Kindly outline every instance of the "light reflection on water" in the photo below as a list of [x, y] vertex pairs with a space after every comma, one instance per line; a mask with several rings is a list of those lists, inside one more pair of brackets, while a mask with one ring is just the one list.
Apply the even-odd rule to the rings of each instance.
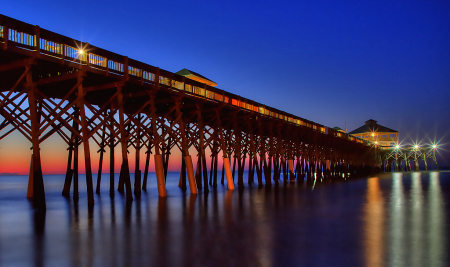
[[424, 227], [424, 197], [423, 193], [422, 184], [421, 173], [413, 173], [412, 176], [411, 204], [412, 208], [411, 215], [411, 242], [410, 240], [411, 251], [415, 251], [411, 256], [410, 266], [414, 267], [416, 266], [418, 267], [423, 266], [424, 262], [423, 257], [425, 255], [424, 250], [427, 246], [424, 246], [424, 237], [426, 230]]
[[43, 214], [35, 213], [26, 199], [26, 176], [0, 177], [0, 266], [131, 266], [135, 265], [168, 266], [378, 266], [445, 266], [449, 259], [447, 255], [449, 226], [446, 221], [450, 201], [450, 172], [423, 172], [382, 174], [372, 178], [330, 183], [316, 183], [313, 191], [311, 184], [290, 184], [269, 188], [247, 187], [243, 190], [228, 191], [220, 185], [218, 189], [207, 194], [192, 195], [182, 193], [177, 187], [178, 174], [170, 173], [168, 179], [168, 198], [158, 198], [156, 185], [152, 185], [140, 198], [127, 205], [123, 196], [117, 193], [114, 200], [109, 199], [108, 181], [103, 181], [101, 195], [96, 195], [94, 208], [88, 210], [85, 189], [82, 182], [84, 177], [80, 177], [80, 201], [76, 203], [60, 195], [64, 176], [45, 176], [47, 212]]
[[406, 235], [406, 227], [405, 223], [406, 221], [405, 214], [407, 210], [407, 206], [405, 202], [403, 179], [403, 173], [394, 173], [392, 179], [392, 187], [389, 204], [388, 203], [389, 228], [387, 229], [389, 234], [388, 242], [389, 252], [388, 250], [389, 262], [388, 260], [389, 266], [402, 266], [402, 264], [406, 264], [406, 257], [408, 254], [406, 253], [407, 245], [405, 241]]
[[366, 266], [370, 266], [377, 267], [384, 266], [383, 262], [384, 254], [383, 238], [385, 229], [384, 225], [385, 217], [385, 210], [378, 177], [374, 177], [367, 180], [368, 187], [367, 190], [367, 203], [365, 209], [365, 214], [364, 219], [365, 227], [365, 252]]

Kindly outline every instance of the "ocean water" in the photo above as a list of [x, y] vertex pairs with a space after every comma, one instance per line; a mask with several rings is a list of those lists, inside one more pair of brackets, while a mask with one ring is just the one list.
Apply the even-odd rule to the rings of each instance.
[[375, 266], [449, 266], [450, 206], [450, 172], [437, 172], [388, 173], [354, 180], [310, 183], [290, 183], [269, 187], [247, 186], [242, 190], [229, 191], [222, 185], [206, 194], [201, 191], [197, 196], [182, 192], [177, 186], [179, 173], [168, 173], [167, 198], [158, 198], [155, 174], [149, 176], [148, 190], [130, 204], [126, 203], [124, 196], [116, 192], [114, 200], [109, 197], [109, 174], [103, 176], [101, 193], [95, 196], [94, 208], [88, 208], [84, 175], [79, 176], [80, 198], [78, 202], [61, 196], [64, 179], [63, 175], [44, 175], [47, 209], [45, 213], [36, 212], [26, 198], [27, 176], [0, 176], [0, 266]]

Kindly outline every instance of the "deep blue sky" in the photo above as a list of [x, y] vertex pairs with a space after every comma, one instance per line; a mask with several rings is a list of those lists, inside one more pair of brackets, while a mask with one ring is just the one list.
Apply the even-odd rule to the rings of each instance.
[[[450, 1], [413, 1], [409, 0], [385, 1], [132, 1], [80, 1], [73, 2], [13, 0], [3, 3], [0, 13], [44, 28], [173, 72], [186, 68], [196, 71], [218, 83], [219, 88], [331, 127], [336, 126], [353, 130], [369, 119], [376, 119], [380, 124], [400, 131], [400, 138], [407, 142], [428, 138], [444, 138], [443, 143], [450, 143]], [[450, 162], [447, 153], [442, 162], [448, 166]]]

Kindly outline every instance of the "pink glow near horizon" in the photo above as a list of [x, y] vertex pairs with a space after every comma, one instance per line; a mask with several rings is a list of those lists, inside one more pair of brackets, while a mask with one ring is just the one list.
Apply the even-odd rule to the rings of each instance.
[[[20, 135], [15, 133], [0, 142], [0, 173], [16, 173], [22, 175], [29, 175], [31, 155], [30, 142]], [[56, 136], [52, 136], [48, 140], [41, 144], [41, 163], [43, 174], [66, 174], [68, 153], [67, 146], [61, 139]], [[174, 149], [171, 153], [169, 161], [169, 171], [179, 172], [181, 167], [181, 155], [180, 151]], [[99, 158], [98, 147], [94, 142], [90, 142], [92, 172], [95, 177], [98, 172]], [[103, 157], [102, 173], [109, 173], [110, 150], [107, 147]], [[121, 149], [119, 145], [115, 149], [115, 173], [119, 173], [122, 161], [121, 156]], [[130, 173], [135, 172], [135, 150], [129, 147], [128, 159], [129, 163]], [[82, 144], [79, 148], [79, 173], [85, 174], [84, 150]], [[144, 172], [146, 156], [144, 148], [140, 151], [140, 170]], [[197, 152], [192, 148], [189, 152], [192, 157], [194, 169], [196, 168], [197, 158]], [[149, 168], [149, 172], [155, 172], [154, 159], [154, 154], [151, 154]], [[210, 151], [206, 151], [207, 164], [208, 170], [211, 162]], [[223, 161], [221, 156], [219, 156], [218, 165], [220, 169]]]

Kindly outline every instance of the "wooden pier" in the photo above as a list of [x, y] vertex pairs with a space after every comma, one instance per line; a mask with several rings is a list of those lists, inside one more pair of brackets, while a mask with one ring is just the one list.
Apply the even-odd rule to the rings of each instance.
[[[32, 143], [32, 156], [28, 194], [38, 208], [45, 208], [45, 197], [40, 155], [40, 144], [56, 133], [68, 144], [68, 162], [63, 195], [69, 196], [72, 187], [74, 199], [78, 198], [78, 174], [79, 146], [83, 145], [88, 199], [89, 205], [94, 203], [94, 186], [90, 154], [99, 150], [100, 158], [95, 191], [99, 192], [103, 157], [107, 147], [110, 152], [110, 195], [114, 197], [114, 157], [114, 146], [120, 146], [122, 163], [117, 189], [125, 193], [128, 200], [133, 200], [132, 187], [137, 197], [147, 187], [149, 162], [154, 159], [159, 196], [166, 196], [165, 180], [171, 153], [175, 150], [181, 151], [183, 159], [180, 168], [180, 187], [195, 194], [200, 190], [207, 191], [220, 183], [227, 184], [229, 190], [244, 186], [244, 168], [248, 169], [247, 184], [267, 185], [313, 178], [361, 175], [372, 172], [380, 166], [374, 146], [368, 142], [299, 117], [138, 61], [5, 16], [0, 15], [0, 115], [5, 119], [0, 125], [0, 131], [12, 124], [13, 129], [1, 135], [0, 140], [16, 129]], [[135, 183], [131, 184], [128, 158], [133, 155], [128, 153], [129, 146], [136, 150]], [[145, 166], [139, 166], [141, 149], [145, 151]], [[88, 140], [94, 140], [98, 147], [91, 148]], [[210, 166], [207, 166], [206, 154], [211, 154]], [[223, 156], [223, 167], [218, 164], [219, 156]], [[197, 151], [196, 155], [189, 155], [192, 147]], [[193, 166], [192, 157], [197, 157], [197, 165]], [[218, 178], [218, 170], [222, 170], [222, 178]]]

